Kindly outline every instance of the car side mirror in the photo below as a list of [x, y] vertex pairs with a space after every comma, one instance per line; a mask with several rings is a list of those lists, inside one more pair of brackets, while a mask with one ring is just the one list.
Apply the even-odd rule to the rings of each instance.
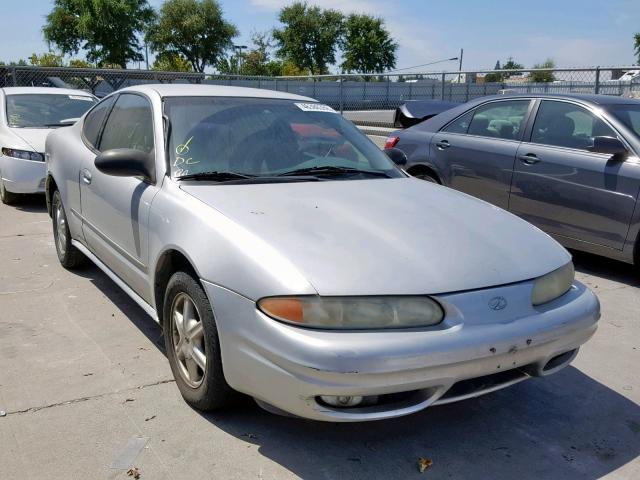
[[385, 154], [398, 166], [403, 166], [407, 164], [408, 160], [406, 154], [401, 150], [397, 148], [384, 149]]
[[619, 139], [615, 137], [601, 136], [593, 137], [593, 146], [588, 149], [595, 153], [608, 154], [614, 156], [619, 155], [623, 155], [627, 153], [627, 149], [624, 145]]
[[100, 153], [95, 159], [94, 164], [99, 171], [107, 175], [128, 177], [131, 176], [141, 176], [145, 179], [152, 182], [155, 181], [155, 160], [153, 155], [134, 149], [113, 149]]

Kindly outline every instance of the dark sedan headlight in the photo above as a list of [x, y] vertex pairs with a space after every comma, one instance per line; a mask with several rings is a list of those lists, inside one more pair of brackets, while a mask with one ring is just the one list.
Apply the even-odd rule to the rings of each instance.
[[571, 287], [575, 277], [574, 263], [570, 262], [565, 265], [549, 273], [534, 280], [531, 300], [533, 305], [540, 305], [552, 301], [566, 293]]
[[388, 329], [432, 326], [441, 322], [444, 316], [441, 306], [431, 298], [424, 296], [387, 296], [341, 297], [298, 296], [300, 297], [270, 297], [261, 299], [258, 303], [259, 309], [271, 318], [288, 323], [312, 328], [333, 329]]
[[2, 153], [4, 156], [26, 160], [44, 162], [44, 158], [43, 154], [36, 152], [2, 147]]

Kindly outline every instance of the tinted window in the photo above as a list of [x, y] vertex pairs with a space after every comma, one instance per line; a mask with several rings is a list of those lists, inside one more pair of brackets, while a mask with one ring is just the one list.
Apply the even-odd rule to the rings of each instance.
[[171, 174], [177, 176], [213, 171], [226, 171], [261, 176], [275, 175], [298, 169], [330, 166], [383, 171], [389, 176], [398, 177], [402, 176], [390, 159], [356, 127], [333, 110], [320, 104], [300, 103], [289, 100], [258, 98], [176, 97], [165, 99], [165, 111], [172, 127], [169, 142]]
[[84, 120], [83, 129], [83, 133], [88, 142], [95, 147], [98, 142], [98, 137], [104, 118], [113, 102], [114, 97], [107, 98], [101, 102], [87, 114]]
[[610, 105], [606, 107], [616, 118], [624, 124], [640, 138], [640, 104], [623, 104], [621, 105]]
[[6, 114], [9, 127], [18, 128], [51, 128], [64, 121], [81, 117], [90, 108], [95, 104], [95, 99], [85, 94], [72, 95], [64, 94], [13, 94], [6, 97]]
[[148, 153], [153, 150], [154, 143], [151, 105], [145, 98], [139, 95], [127, 94], [122, 94], [118, 98], [106, 122], [100, 141], [100, 150], [104, 151], [119, 148], [128, 148], [142, 151]]
[[463, 134], [467, 133], [474, 111], [472, 110], [459, 117], [444, 128], [443, 131], [451, 133], [458, 133]]
[[603, 121], [585, 109], [571, 103], [545, 100], [541, 102], [534, 124], [531, 141], [535, 143], [588, 150], [593, 144], [593, 136], [604, 136], [617, 137], [616, 133]]
[[505, 139], [518, 139], [522, 130], [524, 119], [531, 101], [527, 100], [515, 100], [513, 101], [502, 101], [490, 103], [477, 108], [468, 129], [468, 134], [489, 137]]

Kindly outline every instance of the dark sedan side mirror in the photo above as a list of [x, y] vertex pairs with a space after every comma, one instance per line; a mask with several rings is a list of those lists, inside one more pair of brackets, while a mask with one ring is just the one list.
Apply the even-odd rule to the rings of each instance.
[[596, 153], [608, 154], [614, 156], [619, 155], [623, 155], [627, 153], [627, 149], [624, 145], [618, 138], [605, 136], [597, 136], [593, 138], [593, 145], [589, 150]]
[[101, 153], [97, 156], [94, 162], [97, 169], [103, 173], [114, 176], [141, 176], [145, 179], [152, 182], [155, 181], [155, 161], [153, 155], [138, 150], [130, 149], [112, 149]]
[[398, 166], [402, 166], [406, 165], [408, 161], [406, 154], [402, 150], [395, 148], [391, 148], [389, 149], [385, 149], [384, 151], [389, 158]]

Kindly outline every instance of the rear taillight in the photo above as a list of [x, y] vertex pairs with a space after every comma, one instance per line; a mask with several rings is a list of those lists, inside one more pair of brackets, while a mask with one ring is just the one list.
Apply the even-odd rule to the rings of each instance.
[[390, 149], [395, 147], [399, 141], [401, 139], [397, 136], [389, 136], [386, 140], [384, 148], [386, 149]]

